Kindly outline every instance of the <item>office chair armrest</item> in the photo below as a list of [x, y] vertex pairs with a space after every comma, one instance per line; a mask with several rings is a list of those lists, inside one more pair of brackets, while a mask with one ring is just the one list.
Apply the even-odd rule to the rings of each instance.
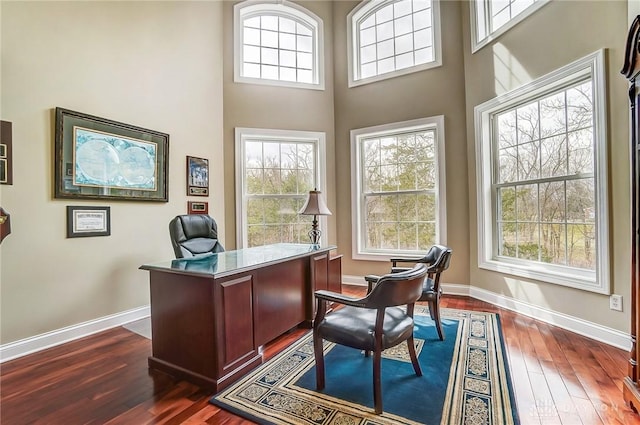
[[412, 269], [409, 267], [392, 267], [391, 269], [391, 273], [398, 273], [407, 271]]
[[380, 276], [376, 275], [368, 275], [364, 276], [365, 281], [369, 283], [376, 283], [380, 278]]
[[380, 278], [380, 276], [376, 275], [366, 275], [364, 278], [368, 285], [367, 294], [369, 294], [373, 288], [373, 286], [377, 283]]
[[315, 292], [315, 298], [332, 302], [336, 302], [345, 305], [360, 307], [364, 306], [363, 298], [357, 298], [334, 292], [325, 290], [319, 290]]
[[423, 257], [416, 258], [400, 257], [397, 257], [393, 258], [389, 258], [392, 263], [392, 267], [394, 267], [399, 263], [415, 263], [421, 260], [422, 258]]
[[397, 257], [399, 258], [390, 258], [390, 261], [393, 262], [398, 262], [413, 263], [417, 262], [422, 259], [422, 257], [414, 258], [403, 257], [401, 258]]

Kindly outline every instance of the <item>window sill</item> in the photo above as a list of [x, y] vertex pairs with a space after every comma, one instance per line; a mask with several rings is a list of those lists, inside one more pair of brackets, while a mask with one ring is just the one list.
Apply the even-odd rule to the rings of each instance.
[[553, 270], [549, 270], [553, 267], [546, 267], [545, 265], [534, 263], [528, 265], [522, 264], [514, 264], [494, 259], [479, 262], [479, 268], [500, 273], [512, 275], [525, 278], [574, 288], [602, 294], [609, 294], [609, 290], [603, 287], [601, 283], [597, 282], [595, 272], [571, 273], [569, 268], [565, 268], [564, 272]]

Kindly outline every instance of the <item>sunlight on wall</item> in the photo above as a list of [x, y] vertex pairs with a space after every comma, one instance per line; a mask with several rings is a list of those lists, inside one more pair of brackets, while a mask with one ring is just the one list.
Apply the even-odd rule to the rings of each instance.
[[493, 52], [495, 76], [495, 91], [496, 95], [500, 95], [506, 92], [522, 85], [527, 82], [531, 81], [531, 77], [520, 63], [509, 51], [504, 45], [497, 43], [493, 46]]

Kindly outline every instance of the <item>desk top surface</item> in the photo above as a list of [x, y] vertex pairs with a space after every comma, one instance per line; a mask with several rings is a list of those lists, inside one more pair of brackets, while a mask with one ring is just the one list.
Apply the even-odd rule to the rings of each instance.
[[309, 244], [280, 243], [216, 253], [209, 253], [187, 258], [177, 259], [142, 265], [139, 269], [161, 271], [173, 273], [199, 275], [206, 275], [218, 277], [222, 277], [242, 271], [246, 271], [260, 267], [281, 262], [299, 257], [303, 257], [336, 249], [335, 246], [316, 246]]

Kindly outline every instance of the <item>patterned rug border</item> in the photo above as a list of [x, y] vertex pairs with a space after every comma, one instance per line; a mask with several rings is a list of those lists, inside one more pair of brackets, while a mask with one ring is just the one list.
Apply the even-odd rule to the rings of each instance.
[[[375, 415], [372, 408], [296, 385], [298, 379], [315, 366], [310, 331], [239, 381], [211, 398], [211, 403], [260, 424], [269, 425], [309, 424], [318, 425], [393, 425], [397, 424], [418, 425], [424, 424], [385, 411], [382, 415]], [[440, 425], [466, 424], [515, 425], [519, 423], [499, 314], [455, 309], [442, 309], [442, 319], [458, 321], [452, 360]], [[253, 402], [266, 396], [285, 403], [305, 413], [305, 417], [295, 416], [285, 411], [262, 409]], [[416, 306], [415, 316], [430, 316], [427, 306]], [[334, 348], [335, 344], [325, 342], [325, 354]], [[491, 376], [489, 382], [483, 374]]]

